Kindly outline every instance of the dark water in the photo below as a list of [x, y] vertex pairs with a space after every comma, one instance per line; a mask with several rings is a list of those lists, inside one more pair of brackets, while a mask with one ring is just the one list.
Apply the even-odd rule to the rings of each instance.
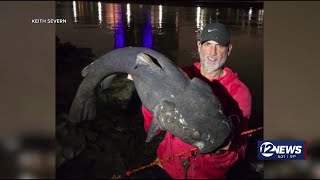
[[217, 8], [213, 5], [208, 7], [173, 5], [168, 6], [164, 5], [133, 4], [125, 3], [121, 4], [115, 3], [91, 2], [72, 1], [57, 3], [56, 12], [56, 18], [66, 18], [67, 24], [58, 24], [56, 27], [56, 33], [62, 42], [70, 42], [78, 47], [91, 48], [96, 57], [98, 57], [115, 48], [127, 46], [140, 46], [152, 48], [161, 52], [166, 55], [179, 66], [188, 65], [198, 60], [196, 44], [197, 31], [201, 30], [206, 23], [219, 21], [226, 24], [231, 32], [233, 47], [232, 52], [226, 64], [239, 74], [240, 78], [250, 88], [253, 98], [253, 111], [252, 118], [254, 122], [257, 121], [262, 122], [263, 118], [263, 39], [263, 16], [264, 10], [251, 7], [232, 8], [224, 7]]
[[[79, 48], [91, 48], [94, 54], [94, 59], [113, 49], [128, 46], [140, 46], [152, 48], [166, 55], [175, 63], [179, 66], [189, 65], [198, 60], [197, 47], [196, 48], [197, 32], [203, 28], [206, 23], [215, 22], [223, 22], [230, 30], [233, 47], [231, 54], [227, 61], [227, 66], [237, 72], [240, 78], [249, 88], [252, 94], [253, 102], [251, 121], [250, 129], [263, 125], [263, 15], [264, 11], [263, 8], [245, 7], [246, 6], [238, 7], [225, 5], [224, 7], [212, 5], [204, 7], [198, 6], [168, 5], [119, 3], [89, 2], [72, 1], [68, 2], [57, 2], [56, 11], [56, 18], [62, 18], [67, 20], [67, 24], [56, 24], [56, 34], [62, 43], [69, 42]], [[69, 79], [71, 82], [73, 77], [67, 73], [75, 70], [66, 65], [61, 71], [57, 72], [57, 84], [62, 79]], [[60, 84], [62, 91], [68, 91], [68, 84]], [[59, 99], [63, 99], [57, 94], [57, 103], [61, 103]], [[80, 68], [75, 73], [80, 75]], [[77, 87], [79, 82], [73, 82]]]

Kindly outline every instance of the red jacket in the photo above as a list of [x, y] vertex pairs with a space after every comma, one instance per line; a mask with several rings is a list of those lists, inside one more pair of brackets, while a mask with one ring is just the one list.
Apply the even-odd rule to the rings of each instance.
[[[226, 75], [218, 79], [208, 80], [200, 74], [200, 63], [197, 62], [190, 66], [182, 68], [188, 75], [190, 79], [197, 77], [209, 83], [212, 88], [213, 92], [217, 95], [221, 102], [226, 116], [232, 117], [233, 127], [233, 139], [229, 150], [219, 155], [213, 154], [198, 154], [195, 156], [190, 156], [190, 154], [186, 154], [181, 157], [180, 158], [183, 159], [190, 157], [190, 164], [188, 171], [187, 178], [208, 178], [212, 179], [217, 178], [224, 178], [229, 168], [235, 164], [240, 158], [244, 158], [247, 144], [245, 136], [241, 136], [240, 133], [247, 130], [248, 122], [251, 112], [251, 95], [249, 90], [238, 78], [237, 74], [225, 66]], [[193, 146], [185, 143], [167, 131], [165, 137], [159, 145], [157, 150], [157, 154], [160, 160], [173, 155], [193, 148]], [[162, 166], [171, 177], [176, 179], [180, 179], [184, 178], [184, 174], [183, 167], [179, 158], [175, 158], [173, 159], [162, 163]], [[144, 127], [147, 133], [150, 122], [154, 116], [142, 105], [142, 112], [145, 120], [144, 123]]]

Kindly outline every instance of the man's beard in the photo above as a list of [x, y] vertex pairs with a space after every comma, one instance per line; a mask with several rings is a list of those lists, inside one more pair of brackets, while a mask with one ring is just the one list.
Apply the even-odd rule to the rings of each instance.
[[213, 72], [221, 68], [224, 64], [226, 60], [226, 58], [224, 59], [220, 60], [222, 61], [217, 61], [213, 64], [211, 63], [207, 63], [209, 62], [203, 59], [199, 59], [201, 60], [201, 66], [203, 66], [205, 70], [209, 73]]

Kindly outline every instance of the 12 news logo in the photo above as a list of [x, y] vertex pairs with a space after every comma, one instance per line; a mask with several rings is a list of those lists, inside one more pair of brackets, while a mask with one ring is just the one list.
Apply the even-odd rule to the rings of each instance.
[[307, 148], [306, 143], [305, 141], [295, 140], [271, 140], [267, 141], [258, 141], [258, 159], [261, 160], [305, 160], [307, 157]]

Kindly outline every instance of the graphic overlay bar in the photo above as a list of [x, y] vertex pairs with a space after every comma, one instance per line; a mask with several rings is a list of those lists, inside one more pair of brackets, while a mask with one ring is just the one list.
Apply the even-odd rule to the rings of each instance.
[[303, 160], [307, 159], [307, 145], [306, 141], [300, 140], [267, 140], [263, 141], [258, 141], [258, 145], [257, 149], [258, 153], [258, 159], [261, 160]]

